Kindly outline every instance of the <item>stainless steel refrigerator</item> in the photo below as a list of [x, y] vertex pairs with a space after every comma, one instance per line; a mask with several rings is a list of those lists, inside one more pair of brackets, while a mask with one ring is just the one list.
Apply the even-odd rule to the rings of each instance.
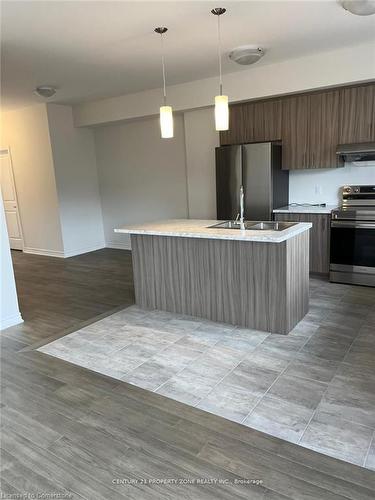
[[217, 204], [217, 220], [231, 220], [236, 218], [239, 213], [240, 186], [243, 185], [245, 198], [244, 213], [246, 220], [272, 220], [272, 210], [289, 204], [289, 171], [281, 169], [281, 147], [280, 143], [265, 142], [259, 143], [216, 147], [216, 182]]

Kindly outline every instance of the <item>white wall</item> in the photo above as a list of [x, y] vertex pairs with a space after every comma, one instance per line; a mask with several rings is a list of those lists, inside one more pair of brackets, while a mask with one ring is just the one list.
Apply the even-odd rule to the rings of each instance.
[[204, 219], [216, 219], [215, 160], [215, 147], [219, 145], [219, 134], [215, 131], [214, 124], [214, 107], [191, 111], [184, 113], [186, 156], [188, 191], [188, 205], [190, 218]]
[[11, 257], [7, 230], [2, 197], [0, 192], [0, 246], [1, 272], [0, 305], [0, 330], [7, 328], [22, 322], [22, 318], [19, 309], [15, 283], [13, 268]]
[[102, 216], [97, 173], [93, 133], [92, 129], [77, 129], [73, 123], [72, 108], [68, 106], [49, 104], [42, 104], [2, 114], [2, 128], [1, 147], [9, 147], [11, 153], [24, 237], [25, 252], [65, 257], [91, 251], [105, 246]]
[[64, 256], [69, 256], [91, 251], [105, 246], [102, 216], [97, 173], [93, 131], [89, 129], [79, 129], [74, 127], [73, 123], [72, 108], [68, 106], [48, 104], [47, 111], [53, 158], [59, 204], [64, 248]]
[[187, 217], [187, 191], [183, 116], [174, 115], [175, 137], [172, 139], [161, 139], [158, 119], [152, 118], [124, 123], [111, 126], [99, 127], [95, 129], [95, 144], [102, 206], [105, 237], [107, 245], [112, 247], [129, 248], [129, 238], [124, 235], [114, 233], [113, 229], [122, 225], [162, 219]]
[[350, 164], [346, 164], [344, 168], [323, 169], [297, 170], [290, 171], [289, 176], [289, 195], [290, 203], [318, 203], [339, 204], [340, 187], [347, 184], [351, 185], [360, 184], [375, 184], [375, 166], [364, 166], [360, 167]]
[[46, 106], [43, 104], [8, 112], [2, 115], [1, 147], [10, 149], [18, 198], [21, 221], [22, 221], [25, 251], [29, 252], [62, 256], [64, 251], [61, 230], [58, 199], [55, 180]]
[[[249, 69], [224, 75], [224, 90], [229, 96], [230, 102], [239, 101], [306, 90], [375, 79], [375, 45], [372, 41], [367, 43], [314, 54], [277, 63], [251, 66]], [[148, 91], [74, 105], [74, 119], [77, 126], [95, 125], [128, 119], [156, 115], [160, 105], [160, 88]], [[168, 86], [168, 102], [174, 107], [175, 111], [182, 111], [205, 107], [212, 105], [214, 96], [217, 89], [217, 78], [215, 77], [172, 86]]]

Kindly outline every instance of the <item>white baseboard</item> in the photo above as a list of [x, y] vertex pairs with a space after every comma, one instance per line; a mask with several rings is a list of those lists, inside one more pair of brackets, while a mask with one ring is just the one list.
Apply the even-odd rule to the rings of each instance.
[[60, 258], [64, 258], [65, 256], [64, 252], [60, 251], [51, 250], [39, 249], [41, 248], [24, 247], [23, 251], [26, 253], [39, 255], [56, 257]]
[[104, 240], [89, 246], [83, 247], [77, 249], [67, 250], [64, 251], [64, 257], [67, 257], [66, 258], [82, 254], [98, 250], [106, 247]]
[[106, 243], [102, 242], [98, 243], [94, 245], [72, 250], [68, 250], [64, 252], [60, 251], [48, 250], [36, 248], [28, 247], [24, 247], [23, 251], [26, 253], [47, 256], [55, 257], [60, 258], [67, 258], [78, 255], [98, 250], [104, 248], [110, 248], [126, 250], [131, 250], [131, 246], [130, 242], [122, 243], [107, 241]]
[[120, 249], [127, 250], [131, 250], [131, 245], [130, 241], [125, 243], [121, 243], [109, 241], [106, 242], [106, 247], [109, 248]]
[[28, 247], [24, 247], [23, 251], [26, 253], [47, 256], [62, 258], [67, 258], [78, 255], [90, 252], [101, 249], [106, 247], [104, 240], [95, 244], [89, 246], [83, 247], [76, 249], [72, 249], [64, 251], [65, 252], [60, 251], [48, 250], [37, 248]]
[[14, 315], [3, 318], [0, 321], [0, 330], [4, 330], [10, 327], [14, 326], [23, 322], [23, 320], [21, 315], [19, 312], [15, 314]]

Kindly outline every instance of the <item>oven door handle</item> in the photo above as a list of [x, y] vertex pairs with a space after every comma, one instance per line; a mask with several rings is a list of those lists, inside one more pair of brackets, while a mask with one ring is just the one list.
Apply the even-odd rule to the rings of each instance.
[[331, 221], [331, 227], [335, 228], [341, 228], [370, 229], [375, 229], [375, 221], [374, 223], [370, 222], [358, 222], [352, 221], [354, 222], [346, 221], [341, 221], [333, 220], [335, 221]]

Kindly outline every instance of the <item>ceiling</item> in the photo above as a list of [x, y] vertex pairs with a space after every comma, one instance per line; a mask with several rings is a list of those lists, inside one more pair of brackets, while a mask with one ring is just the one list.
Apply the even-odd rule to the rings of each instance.
[[[226, 6], [227, 12], [222, 18], [222, 44], [225, 55], [236, 46], [246, 44], [258, 44], [266, 49], [266, 56], [256, 65], [267, 64], [313, 53], [369, 41], [375, 37], [375, 15], [366, 17], [355, 16], [343, 10], [335, 0], [326, 0], [209, 2], [205, 1], [146, 2], [102, 1], [80, 1], [2, 1], [1, 25], [2, 59], [1, 65], [2, 107], [8, 109], [29, 105], [39, 100], [31, 93], [36, 86], [46, 84], [58, 87], [58, 92], [52, 101], [59, 103], [76, 103], [161, 87], [160, 40], [153, 30], [155, 26], [164, 25], [169, 28], [165, 41], [168, 84], [175, 84], [217, 75], [216, 42], [216, 19], [209, 11], [215, 6]], [[238, 71], [249, 68], [237, 65], [225, 57], [223, 64], [223, 73]]]

